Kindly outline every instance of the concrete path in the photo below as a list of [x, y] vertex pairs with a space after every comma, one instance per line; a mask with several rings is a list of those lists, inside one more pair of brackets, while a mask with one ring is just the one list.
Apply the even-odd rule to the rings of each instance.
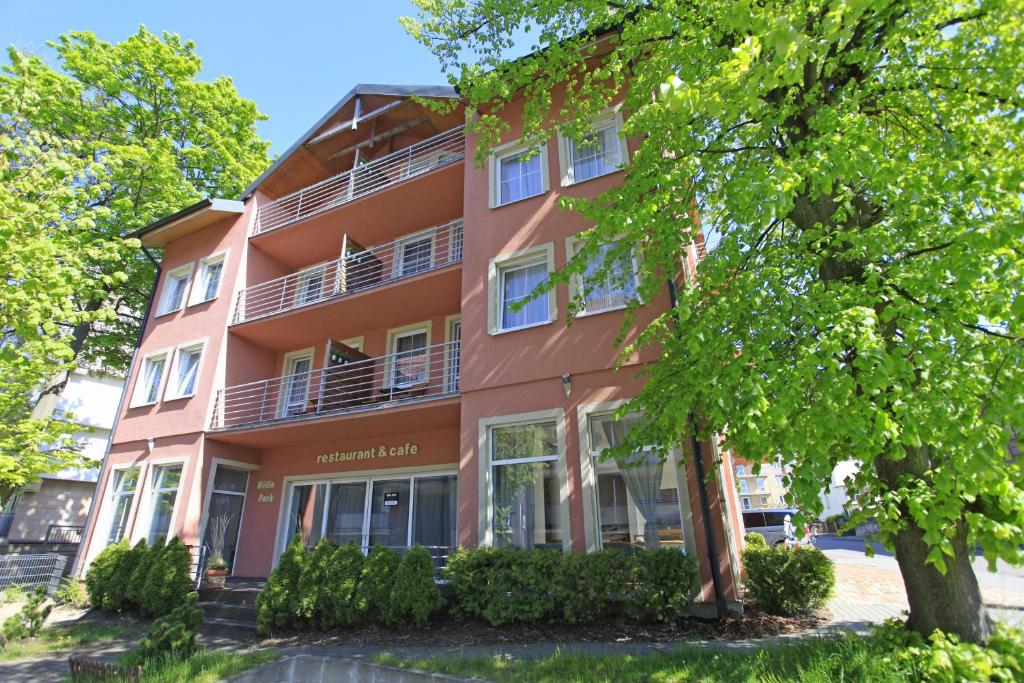
[[[23, 659], [4, 662], [0, 662], [0, 681], [7, 683], [53, 683], [65, 680], [69, 677], [68, 658], [73, 652], [66, 651], [45, 654]], [[75, 655], [98, 659], [105, 661], [112, 661], [133, 647], [135, 640], [116, 640], [98, 643], [74, 650]]]

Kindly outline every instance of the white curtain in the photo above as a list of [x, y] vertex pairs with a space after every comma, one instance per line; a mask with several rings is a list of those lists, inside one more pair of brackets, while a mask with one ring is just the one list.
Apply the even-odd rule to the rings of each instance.
[[[618, 464], [628, 492], [644, 520], [644, 542], [647, 547], [658, 547], [660, 543], [657, 520], [658, 500], [664, 465], [654, 452], [640, 451], [622, 460]], [[627, 426], [619, 421], [607, 420], [602, 425], [610, 445], [617, 445], [624, 440]]]
[[502, 204], [533, 196], [542, 193], [542, 177], [541, 156], [539, 152], [534, 154], [528, 159], [524, 159], [525, 153], [500, 160], [500, 200]]
[[195, 390], [195, 386], [198, 373], [201, 351], [197, 350], [187, 352], [179, 359], [178, 394], [183, 396], [192, 394]]
[[508, 329], [546, 321], [548, 316], [548, 299], [549, 293], [529, 301], [516, 311], [512, 310], [510, 304], [522, 301], [527, 298], [534, 288], [543, 283], [547, 276], [547, 268], [545, 263], [538, 263], [533, 265], [509, 270], [504, 272], [502, 320], [502, 329]]

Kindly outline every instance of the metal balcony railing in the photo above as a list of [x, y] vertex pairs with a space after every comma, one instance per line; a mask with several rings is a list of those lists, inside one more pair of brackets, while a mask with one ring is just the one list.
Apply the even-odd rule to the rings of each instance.
[[442, 398], [459, 394], [460, 342], [456, 340], [431, 346], [405, 349], [384, 356], [368, 358], [305, 372], [219, 389], [210, 429], [233, 428], [314, 418], [321, 416], [377, 409], [405, 403]]
[[365, 248], [349, 244], [347, 256], [282, 277], [255, 285], [239, 292], [232, 324], [249, 321], [386, 284], [390, 282], [417, 275], [463, 261], [463, 224], [461, 219], [447, 224], [418, 232], [388, 243]]
[[463, 126], [459, 126], [389, 154], [359, 165], [352, 169], [301, 189], [260, 207], [252, 234], [259, 235], [363, 197], [421, 174], [463, 159], [465, 146]]

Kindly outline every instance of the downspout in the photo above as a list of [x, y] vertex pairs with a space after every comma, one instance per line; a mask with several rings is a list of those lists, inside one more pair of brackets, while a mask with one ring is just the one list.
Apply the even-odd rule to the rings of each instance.
[[[695, 472], [697, 478], [698, 494], [707, 548], [707, 553], [715, 597], [716, 615], [721, 619], [727, 617], [727, 606], [713, 529], [709, 498], [706, 484], [701, 445], [697, 437], [695, 414], [692, 410], [687, 417], [691, 435], [691, 442], [694, 456]], [[678, 313], [678, 298], [676, 284], [670, 277], [667, 281], [670, 303], [677, 326], [680, 324]]]
[[149, 317], [152, 310], [155, 295], [162, 271], [161, 265], [145, 247], [140, 247], [142, 251], [153, 264], [156, 270], [145, 312], [144, 318], [138, 334], [131, 361], [112, 424], [108, 441], [98, 474], [96, 490], [91, 501], [85, 524], [85, 531], [91, 530], [87, 544], [84, 536], [76, 554], [73, 567], [72, 576], [77, 576], [85, 568], [80, 565], [96, 533], [96, 529], [91, 526], [97, 513], [100, 487], [102, 483], [104, 474], [107, 470], [108, 461], [113, 441], [122, 413], [130, 379], [135, 368], [135, 364]]

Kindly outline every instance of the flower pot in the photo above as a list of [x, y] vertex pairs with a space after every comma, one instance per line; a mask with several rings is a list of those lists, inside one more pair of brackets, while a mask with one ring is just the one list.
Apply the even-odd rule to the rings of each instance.
[[224, 569], [207, 569], [205, 575], [205, 585], [207, 588], [218, 589], [224, 588], [228, 570]]

